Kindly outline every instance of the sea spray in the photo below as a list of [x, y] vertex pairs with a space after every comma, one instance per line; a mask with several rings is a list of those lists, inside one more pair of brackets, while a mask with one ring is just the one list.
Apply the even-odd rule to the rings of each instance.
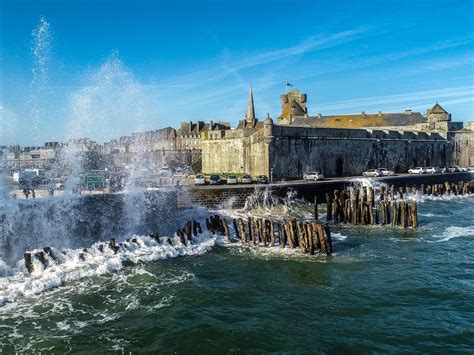
[[33, 133], [33, 139], [36, 145], [40, 144], [39, 137], [40, 127], [44, 126], [46, 117], [46, 107], [52, 92], [48, 86], [50, 80], [49, 73], [51, 57], [52, 37], [51, 24], [41, 15], [38, 26], [32, 32], [32, 40], [31, 51], [33, 59], [31, 88], [32, 86], [31, 107], [31, 118]]

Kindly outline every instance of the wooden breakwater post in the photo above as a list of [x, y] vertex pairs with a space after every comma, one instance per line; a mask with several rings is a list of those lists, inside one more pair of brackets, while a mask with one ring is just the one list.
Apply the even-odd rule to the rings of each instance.
[[[335, 190], [332, 202], [326, 204], [328, 209], [330, 205], [332, 209], [326, 213], [332, 218], [334, 224], [343, 223], [351, 223], [354, 225], [387, 225], [417, 228], [418, 226], [417, 205], [416, 200], [412, 201], [408, 200], [410, 192], [413, 195], [413, 188], [405, 187], [400, 187], [397, 191], [393, 185], [388, 189], [383, 186], [378, 194], [372, 186], [352, 187], [345, 190]], [[458, 191], [464, 190], [459, 187]], [[328, 194], [326, 198], [331, 199]]]
[[314, 205], [313, 216], [314, 220], [318, 220], [318, 203], [317, 196], [315, 196], [314, 199]]

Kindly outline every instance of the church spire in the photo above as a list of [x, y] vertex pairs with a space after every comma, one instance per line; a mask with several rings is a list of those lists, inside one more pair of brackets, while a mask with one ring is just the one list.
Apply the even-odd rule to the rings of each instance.
[[254, 101], [253, 98], [252, 84], [250, 82], [250, 90], [249, 95], [248, 110], [246, 116], [246, 121], [249, 123], [253, 123], [255, 119]]

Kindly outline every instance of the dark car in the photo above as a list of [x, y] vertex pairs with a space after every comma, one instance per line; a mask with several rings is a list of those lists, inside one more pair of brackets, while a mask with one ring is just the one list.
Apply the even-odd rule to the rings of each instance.
[[269, 180], [267, 176], [265, 175], [261, 175], [257, 177], [257, 182], [263, 184], [268, 184], [269, 182]]
[[209, 180], [209, 184], [212, 185], [219, 185], [220, 183], [220, 179], [219, 175], [211, 175]]

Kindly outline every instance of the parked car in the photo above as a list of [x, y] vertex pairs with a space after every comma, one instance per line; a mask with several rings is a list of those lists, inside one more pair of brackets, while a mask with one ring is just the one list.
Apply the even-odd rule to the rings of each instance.
[[227, 184], [238, 184], [238, 182], [237, 177], [233, 175], [229, 175], [227, 178]]
[[474, 166], [470, 166], [468, 169], [469, 172], [474, 172]]
[[425, 169], [426, 173], [433, 174], [437, 173], [441, 173], [442, 171], [442, 169], [438, 167], [429, 167]]
[[312, 180], [316, 181], [325, 179], [324, 178], [324, 175], [319, 171], [312, 171], [314, 172], [309, 172], [305, 174], [304, 173], [303, 179], [306, 180]]
[[244, 175], [243, 177], [242, 175], [241, 182], [243, 184], [251, 184], [253, 182], [251, 176], [249, 175]]
[[459, 172], [458, 168], [454, 166], [450, 166], [452, 167], [447, 167], [446, 169], [447, 171], [445, 172]]
[[363, 176], [366, 177], [379, 177], [384, 175], [380, 169], [370, 169], [368, 170], [363, 172]]
[[411, 174], [422, 174], [426, 173], [426, 172], [425, 168], [421, 167], [414, 167], [416, 168], [412, 168], [408, 170], [408, 173]]
[[269, 182], [269, 180], [267, 176], [265, 175], [261, 175], [257, 177], [257, 182], [261, 184], [268, 184]]
[[460, 172], [466, 172], [469, 170], [466, 168], [458, 166], [455, 166], [456, 169]]
[[201, 174], [196, 174], [195, 179], [195, 185], [204, 185], [206, 184], [205, 180], [205, 176]]
[[381, 168], [377, 170], [380, 170], [382, 172], [382, 176], [395, 176], [395, 172], [385, 168]]
[[211, 175], [209, 181], [210, 185], [219, 185], [221, 183], [219, 175]]

